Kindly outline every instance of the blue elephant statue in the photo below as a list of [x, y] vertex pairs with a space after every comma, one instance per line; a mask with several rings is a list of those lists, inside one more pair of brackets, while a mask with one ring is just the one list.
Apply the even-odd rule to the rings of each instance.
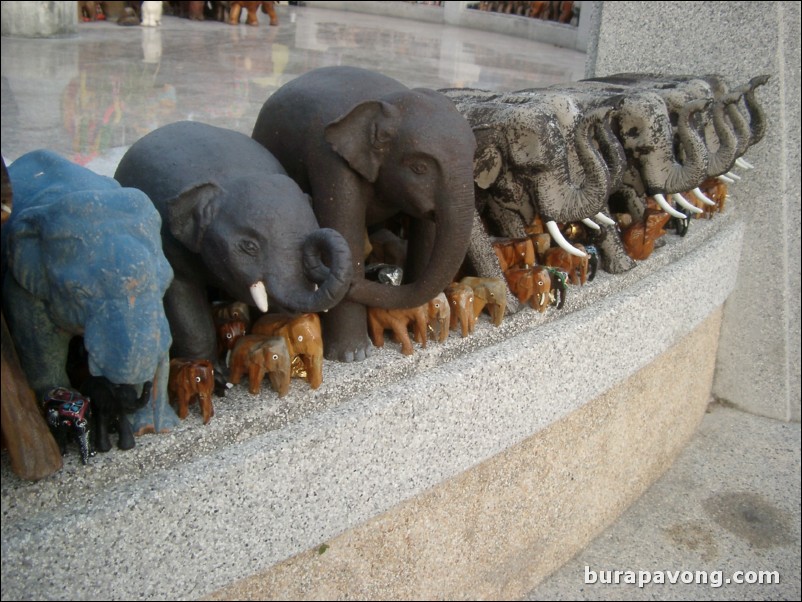
[[71, 338], [82, 334], [88, 356], [90, 375], [105, 378], [138, 398], [146, 382], [153, 381], [153, 390], [147, 405], [131, 416], [135, 433], [170, 431], [179, 421], [168, 402], [169, 352], [172, 341], [162, 299], [174, 275], [163, 253], [160, 234], [161, 218], [146, 194], [99, 175], [47, 150], [38, 150], [20, 157], [8, 169], [14, 192], [14, 211], [2, 231], [3, 309], [22, 367], [39, 400], [50, 388], [68, 386], [67, 363]]

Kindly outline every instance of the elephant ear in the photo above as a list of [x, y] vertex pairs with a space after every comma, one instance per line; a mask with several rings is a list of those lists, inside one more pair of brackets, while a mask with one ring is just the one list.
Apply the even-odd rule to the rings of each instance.
[[503, 156], [500, 149], [501, 135], [495, 127], [484, 125], [473, 129], [477, 142], [477, 148], [474, 159], [474, 181], [479, 188], [485, 190], [497, 181], [503, 165]]
[[193, 186], [167, 201], [167, 219], [170, 231], [177, 240], [194, 253], [200, 253], [203, 240], [206, 230], [212, 223], [217, 213], [219, 206], [217, 199], [224, 191], [214, 182], [209, 182]]
[[49, 294], [49, 284], [47, 278], [47, 264], [42, 246], [42, 229], [48, 207], [33, 207], [15, 213], [4, 228], [5, 248], [8, 265], [13, 276], [20, 286], [38, 298], [46, 298]]
[[346, 160], [350, 167], [370, 182], [375, 182], [380, 168], [391, 141], [396, 138], [401, 119], [401, 111], [396, 107], [383, 101], [367, 101], [357, 105], [346, 114], [328, 124], [324, 132], [326, 141], [331, 144], [334, 151]]

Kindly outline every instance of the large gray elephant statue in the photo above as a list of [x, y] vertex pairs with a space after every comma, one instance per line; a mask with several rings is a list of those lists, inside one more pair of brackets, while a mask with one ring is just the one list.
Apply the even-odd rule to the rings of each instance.
[[215, 288], [234, 300], [254, 305], [265, 313], [270, 305], [284, 312], [322, 312], [336, 305], [345, 295], [352, 281], [351, 255], [345, 239], [334, 230], [319, 227], [308, 198], [268, 150], [244, 134], [196, 122], [178, 122], [158, 128], [135, 143], [122, 158], [114, 177], [123, 185], [137, 187], [146, 192], [164, 220], [161, 232], [165, 255], [176, 275], [165, 296], [165, 308], [173, 337], [173, 357], [212, 360], [217, 372], [225, 372], [216, 355], [216, 334], [208, 289]]
[[[314, 211], [321, 225], [339, 230], [350, 244], [354, 267], [354, 283], [345, 299], [323, 317], [325, 357], [346, 361], [363, 360], [371, 349], [365, 307], [406, 308], [422, 305], [441, 292], [455, 276], [466, 255], [473, 219], [474, 200], [473, 177], [474, 137], [471, 128], [447, 97], [430, 89], [410, 89], [393, 79], [369, 70], [350, 67], [326, 67], [309, 72], [282, 86], [264, 103], [251, 136], [279, 158], [291, 177], [312, 196]], [[399, 215], [409, 218], [409, 241], [404, 283], [396, 287], [364, 279], [364, 244], [367, 228]]]
[[90, 374], [117, 384], [122, 397], [139, 396], [146, 381], [154, 381], [149, 403], [133, 415], [133, 429], [139, 433], [170, 430], [178, 421], [167, 400], [171, 336], [161, 300], [174, 275], [163, 254], [159, 230], [162, 220], [142, 191], [122, 187], [111, 178], [100, 176], [49, 151], [35, 151], [18, 158], [8, 169], [15, 193], [13, 213], [2, 231], [2, 254], [4, 266], [3, 309], [22, 365], [30, 384], [40, 400], [49, 389], [71, 384], [66, 369], [71, 338], [83, 334]]

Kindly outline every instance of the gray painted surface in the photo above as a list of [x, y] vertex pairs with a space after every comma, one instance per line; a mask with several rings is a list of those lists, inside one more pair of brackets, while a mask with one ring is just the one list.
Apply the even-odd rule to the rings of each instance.
[[696, 3], [674, 2], [597, 2], [599, 19], [597, 38], [590, 43], [588, 73], [600, 76], [629, 71], [653, 71], [671, 74], [720, 73], [737, 85], [759, 74], [771, 74], [770, 82], [757, 92], [770, 120], [764, 140], [747, 151], [746, 157], [757, 169], [743, 173], [744, 179], [730, 187], [731, 203], [738, 205], [747, 225], [736, 290], [726, 304], [713, 394], [749, 412], [785, 420], [800, 420], [800, 4], [796, 2], [714, 2]]

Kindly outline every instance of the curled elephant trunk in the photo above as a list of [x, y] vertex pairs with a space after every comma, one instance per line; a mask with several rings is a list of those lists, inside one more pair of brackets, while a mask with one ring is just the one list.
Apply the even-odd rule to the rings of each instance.
[[767, 83], [769, 79], [770, 75], [762, 75], [751, 79], [748, 85], [750, 90], [744, 94], [744, 100], [750, 119], [751, 136], [749, 146], [754, 145], [762, 139], [766, 130], [766, 120], [765, 113], [756, 98], [755, 93], [756, 88]]
[[698, 186], [706, 177], [708, 166], [708, 151], [702, 135], [691, 125], [690, 120], [694, 114], [708, 109], [712, 99], [700, 99], [686, 103], [679, 112], [677, 127], [679, 140], [684, 154], [684, 163], [675, 162], [670, 167], [662, 190], [655, 188], [647, 192], [651, 195], [662, 193], [667, 194], [686, 191]]
[[305, 237], [302, 245], [301, 260], [304, 275], [315, 284], [314, 290], [297, 286], [296, 282], [291, 283], [280, 280], [273, 286], [272, 294], [280, 305], [302, 313], [317, 313], [330, 309], [342, 300], [348, 291], [353, 278], [353, 269], [350, 249], [344, 238], [335, 230], [328, 228], [322, 228], [314, 231]]

